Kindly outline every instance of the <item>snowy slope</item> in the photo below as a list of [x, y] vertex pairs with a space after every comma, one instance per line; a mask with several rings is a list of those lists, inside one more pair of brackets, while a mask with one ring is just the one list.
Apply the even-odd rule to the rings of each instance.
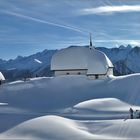
[[90, 133], [86, 130], [83, 130], [87, 128], [83, 126], [80, 126], [76, 121], [72, 120], [71, 120], [57, 116], [43, 116], [45, 117], [41, 117], [27, 121], [6, 132], [1, 135], [0, 138], [9, 138], [9, 137], [13, 139], [17, 138], [24, 139], [29, 139], [36, 140], [40, 139], [49, 140], [65, 140], [70, 139], [68, 140], [74, 139], [78, 140], [85, 139], [89, 140], [91, 139], [104, 138], [101, 136], [97, 136]]
[[[140, 75], [138, 74], [134, 74], [132, 75], [126, 76], [122, 76], [115, 78], [116, 77], [111, 77], [105, 80], [90, 80], [85, 76], [62, 76], [50, 78], [35, 78], [25, 82], [24, 81], [11, 83], [3, 85], [1, 88], [0, 94], [1, 102], [8, 103], [13, 106], [17, 106], [25, 108], [37, 109], [41, 110], [54, 109], [54, 110], [58, 108], [59, 109], [76, 105], [78, 103], [88, 100], [98, 98], [115, 98], [119, 99], [124, 102], [137, 105], [140, 105], [140, 100], [136, 97], [139, 97], [139, 92], [140, 88], [137, 83], [140, 83]], [[40, 102], [41, 100], [42, 104], [37, 104], [35, 103]], [[32, 101], [32, 103], [29, 102]]]
[[128, 121], [120, 120], [101, 120], [97, 121], [93, 120], [87, 121], [80, 121], [72, 120], [57, 116], [52, 116], [48, 115], [48, 116], [39, 117], [22, 123], [11, 129], [5, 132], [0, 135], [0, 139], [11, 139], [27, 139], [36, 140], [40, 139], [45, 140], [60, 140], [58, 139], [65, 140], [69, 140], [74, 139], [78, 140], [85, 139], [89, 140], [94, 139], [115, 139], [113, 138], [120, 139], [124, 139], [128, 140], [139, 139], [140, 135], [139, 130], [140, 121], [138, 120], [126, 120]]
[[[140, 135], [139, 130], [140, 121], [138, 119], [130, 120], [125, 121], [120, 119], [121, 120], [104, 120], [88, 121], [79, 121], [86, 127], [87, 127], [90, 133], [93, 133], [100, 136], [101, 135], [105, 137], [102, 139], [121, 139], [130, 140], [139, 139]], [[110, 137], [114, 137], [112, 138], [106, 138], [106, 136]]]
[[124, 139], [128, 140], [132, 139], [136, 139], [140, 137], [139, 129], [140, 121], [138, 120], [130, 120], [126, 121], [120, 120], [114, 120], [86, 121], [80, 121], [72, 120], [57, 116], [52, 116], [48, 115], [50, 116], [45, 116], [33, 119], [25, 122], [1, 134], [0, 137], [2, 139], [8, 139], [10, 136], [10, 139], [23, 139], [40, 140], [38, 139], [45, 140], [69, 140], [74, 139], [79, 140], [84, 139], [88, 140], [95, 139], [115, 139], [113, 138], [120, 139]]
[[140, 107], [127, 103], [124, 102], [119, 99], [115, 98], [97, 98], [99, 99], [86, 100], [88, 101], [81, 102], [77, 104], [71, 108], [66, 109], [64, 113], [71, 114], [71, 116], [75, 118], [90, 119], [107, 120], [112, 119], [116, 119], [129, 118], [129, 111], [130, 107], [134, 109], [135, 110], [140, 110]]
[[87, 110], [91, 110], [96, 111], [94, 110], [101, 111], [124, 111], [128, 112], [128, 111], [130, 107], [130, 106], [136, 110], [136, 109], [140, 109], [140, 107], [134, 106], [127, 103], [121, 101], [121, 100], [114, 98], [102, 98], [100, 99], [96, 99], [90, 100], [83, 102], [80, 103], [74, 106], [75, 109], [80, 109], [78, 110], [82, 109]]
[[[140, 81], [140, 74], [132, 74], [134, 75], [123, 76], [117, 77], [111, 76], [107, 79], [101, 80], [93, 80], [89, 79], [85, 76], [80, 75], [74, 76], [43, 77], [29, 79], [29, 80], [24, 82], [22, 80], [4, 84], [0, 88], [0, 103], [1, 101], [0, 110], [0, 138], [5, 139], [9, 137], [15, 139], [23, 138], [34, 139], [47, 139], [51, 140], [68, 139], [80, 139], [82, 138], [87, 139], [108, 138], [106, 139], [117, 138], [139, 138], [139, 120], [129, 120], [128, 112], [131, 106], [134, 110], [140, 109], [140, 93], [139, 95], [140, 87], [139, 85]], [[128, 119], [128, 120], [124, 121], [124, 119]], [[126, 128], [130, 128], [127, 131]]]

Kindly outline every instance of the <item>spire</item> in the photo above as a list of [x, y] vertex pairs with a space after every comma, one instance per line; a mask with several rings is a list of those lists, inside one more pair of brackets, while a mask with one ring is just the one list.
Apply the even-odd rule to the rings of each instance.
[[92, 34], [90, 32], [90, 47], [92, 47]]

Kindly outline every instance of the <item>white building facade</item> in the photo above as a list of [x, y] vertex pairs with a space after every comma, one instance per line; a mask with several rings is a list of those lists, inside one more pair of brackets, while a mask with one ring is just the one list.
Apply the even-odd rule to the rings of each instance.
[[106, 55], [102, 52], [98, 50], [97, 51], [94, 47], [88, 46], [90, 47], [80, 46], [75, 46], [63, 49], [62, 49], [55, 53], [52, 58], [51, 63], [51, 70], [54, 71], [55, 76], [64, 75], [85, 75], [90, 78], [93, 79], [100, 79], [108, 77], [109, 75], [113, 75], [113, 65], [112, 63]]

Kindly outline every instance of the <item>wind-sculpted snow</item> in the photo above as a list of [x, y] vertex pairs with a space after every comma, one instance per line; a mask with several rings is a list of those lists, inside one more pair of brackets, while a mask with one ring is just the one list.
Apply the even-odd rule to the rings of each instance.
[[72, 120], [57, 116], [52, 116], [48, 115], [48, 116], [39, 117], [25, 122], [20, 124], [13, 128], [5, 132], [0, 135], [0, 139], [18, 139], [43, 140], [69, 140], [73, 139], [80, 140], [84, 139], [89, 140], [94, 139], [92, 140], [101, 139], [112, 139], [116, 138], [121, 139], [136, 139], [140, 137], [139, 129], [140, 121], [138, 120], [130, 120], [126, 121], [122, 120], [110, 120], [90, 121], [80, 121]]
[[140, 109], [140, 107], [139, 107], [132, 105], [129, 104], [121, 101], [121, 100], [114, 98], [102, 98], [98, 99], [94, 99], [83, 102], [78, 104], [73, 107], [76, 109], [81, 109], [90, 110], [105, 111], [123, 111], [121, 112], [125, 111], [128, 112], [129, 108], [132, 107], [136, 109], [134, 110], [139, 109]]
[[[134, 75], [123, 76], [117, 77], [111, 76], [106, 79], [102, 80], [93, 80], [89, 79], [85, 76], [78, 75], [76, 76], [43, 77], [29, 79], [26, 81], [22, 81], [22, 80], [4, 84], [0, 88], [0, 131], [1, 133], [0, 138], [9, 138], [7, 137], [15, 138], [44, 139], [51, 139], [55, 140], [62, 139], [79, 139], [83, 138], [85, 139], [110, 138], [114, 137], [121, 138], [127, 138], [131, 137], [138, 138], [139, 136], [138, 130], [139, 120], [129, 120], [129, 108], [131, 107], [135, 110], [140, 108], [140, 93], [139, 95], [140, 87], [139, 85], [140, 81], [140, 74], [132, 74]], [[129, 131], [124, 129], [129, 128]], [[130, 129], [131, 125], [133, 127]]]
[[1, 102], [9, 103], [12, 107], [13, 106], [31, 109], [32, 110], [47, 111], [59, 109], [73, 106], [78, 103], [81, 102], [92, 99], [99, 98], [117, 98], [128, 103], [133, 104], [140, 105], [140, 102], [138, 98], [140, 96], [139, 92], [140, 90], [140, 86], [139, 88], [138, 83], [140, 83], [140, 77], [139, 73], [134, 75], [126, 76], [122, 77], [114, 78], [116, 77], [109, 78], [105, 80], [91, 80], [89, 79], [85, 76], [63, 76], [51, 78], [43, 78], [35, 79], [24, 82], [24, 81], [11, 84], [6, 84], [1, 86], [0, 95]]
[[102, 136], [100, 137], [89, 133], [86, 127], [82, 126], [75, 121], [67, 119], [57, 116], [43, 116], [45, 117], [41, 117], [27, 121], [21, 124], [6, 132], [2, 134], [0, 138], [5, 138], [3, 139], [9, 138], [9, 137], [13, 139], [17, 138], [22, 139], [29, 139], [36, 140], [40, 139], [49, 140], [69, 140], [74, 139], [79, 140], [84, 139], [88, 140], [92, 139], [103, 138]]

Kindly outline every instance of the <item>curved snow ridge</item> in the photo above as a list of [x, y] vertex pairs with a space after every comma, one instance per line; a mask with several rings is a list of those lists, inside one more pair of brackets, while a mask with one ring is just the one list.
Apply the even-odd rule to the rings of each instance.
[[[129, 108], [133, 106], [132, 105], [131, 105], [120, 100], [115, 98], [102, 98], [98, 99], [94, 99], [86, 101], [79, 103], [73, 107], [76, 109], [82, 109], [101, 111], [127, 111], [128, 113]], [[134, 106], [132, 107], [135, 108], [140, 109], [140, 107], [136, 106]]]
[[104, 138], [101, 136], [94, 135], [88, 132], [86, 127], [78, 125], [80, 124], [73, 120], [72, 120], [57, 116], [53, 116], [51, 115], [49, 116], [45, 116], [36, 118], [25, 122], [7, 131], [0, 135], [0, 138], [5, 139], [9, 137], [15, 139], [21, 138], [28, 139], [39, 140], [37, 139], [54, 140], [58, 140], [62, 139], [69, 140], [74, 139], [79, 140], [84, 139], [88, 140], [93, 139]]

